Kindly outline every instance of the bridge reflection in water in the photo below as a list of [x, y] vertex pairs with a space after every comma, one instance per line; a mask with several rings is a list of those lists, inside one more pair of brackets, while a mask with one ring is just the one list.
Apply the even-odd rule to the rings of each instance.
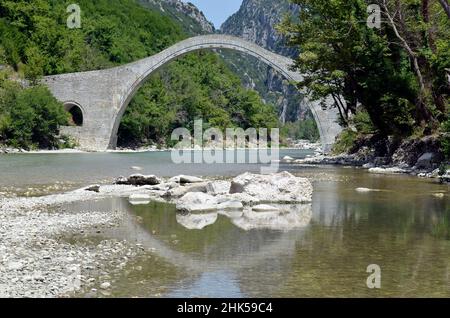
[[[168, 288], [169, 295], [176, 297], [183, 295], [217, 297], [239, 297], [244, 296], [239, 283], [239, 277], [247, 271], [269, 263], [273, 264], [274, 269], [294, 257], [296, 244], [311, 221], [312, 211], [311, 204], [275, 205], [281, 211], [265, 212], [237, 211], [223, 211], [215, 213], [189, 214], [178, 214], [174, 205], [156, 202], [145, 205], [131, 205], [126, 198], [111, 198], [106, 200], [78, 203], [76, 209], [85, 210], [124, 211], [125, 217], [119, 228], [109, 229], [103, 236], [140, 244], [144, 247], [153, 250], [156, 256], [187, 274], [181, 280], [171, 282], [174, 286]], [[274, 280], [274, 284], [280, 284]], [[208, 289], [207, 295], [204, 289]]]
[[[138, 263], [142, 268], [138, 273], [132, 264], [113, 285], [113, 296], [199, 296], [299, 297], [312, 297], [331, 296], [335, 297], [412, 296], [450, 296], [450, 279], [448, 274], [450, 267], [449, 222], [450, 216], [449, 197], [439, 198], [432, 195], [435, 191], [448, 191], [447, 187], [404, 176], [388, 176], [370, 175], [359, 170], [339, 169], [327, 169], [326, 175], [315, 171], [304, 171], [305, 176], [315, 175], [312, 210], [294, 213], [300, 225], [288, 230], [285, 225], [294, 221], [278, 219], [273, 215], [267, 214], [257, 221], [247, 219], [239, 213], [196, 215], [178, 215], [173, 205], [157, 203], [141, 206], [133, 206], [125, 199], [111, 199], [95, 203], [78, 203], [67, 210], [120, 210], [127, 213], [123, 225], [100, 235], [105, 237], [123, 239], [156, 249], [150, 258]], [[382, 290], [372, 290], [366, 286], [368, 264], [379, 264], [382, 270]], [[365, 194], [354, 191], [358, 186], [382, 190]]]

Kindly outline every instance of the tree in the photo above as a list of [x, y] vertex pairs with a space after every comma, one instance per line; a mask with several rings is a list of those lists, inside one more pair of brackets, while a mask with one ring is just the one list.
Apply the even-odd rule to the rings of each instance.
[[[385, 135], [393, 134], [408, 135], [418, 126], [439, 129], [436, 120], [440, 121], [447, 117], [446, 102], [448, 86], [445, 82], [444, 69], [449, 67], [449, 21], [443, 13], [439, 3], [426, 0], [378, 0], [386, 18], [380, 30], [369, 28], [366, 23], [368, 17], [367, 8], [374, 1], [356, 0], [292, 0], [301, 7], [299, 23], [288, 18], [278, 27], [290, 40], [290, 45], [299, 46], [301, 53], [296, 61], [295, 68], [305, 76], [299, 87], [307, 89], [315, 99], [323, 99], [329, 96], [339, 110], [343, 124], [348, 125], [358, 108], [365, 108], [377, 130]], [[439, 18], [431, 20], [431, 16]]]
[[27, 48], [25, 53], [26, 57], [25, 78], [29, 80], [33, 85], [36, 85], [41, 77], [44, 75], [44, 69], [45, 59], [38, 48], [36, 46], [32, 46]]
[[[378, 0], [381, 6], [389, 24], [398, 40], [398, 45], [402, 46], [410, 59], [412, 67], [419, 83], [419, 94], [416, 103], [422, 121], [437, 125], [435, 115], [441, 115], [446, 113], [446, 107], [442, 90], [436, 87], [434, 79], [440, 76], [432, 66], [433, 55], [437, 55], [436, 38], [442, 35], [441, 26], [438, 19], [430, 19], [431, 14], [435, 14], [439, 13], [440, 6], [437, 4], [432, 4], [430, 0], [401, 1], [395, 0]], [[435, 104], [440, 114], [433, 114], [432, 109]]]

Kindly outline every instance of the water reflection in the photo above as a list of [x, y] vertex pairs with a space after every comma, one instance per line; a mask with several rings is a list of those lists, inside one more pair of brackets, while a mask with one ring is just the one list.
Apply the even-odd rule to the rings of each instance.
[[[373, 176], [353, 170], [341, 170], [332, 171], [340, 177], [333, 181], [319, 181], [314, 184], [314, 196], [312, 206], [291, 206], [284, 210], [253, 215], [250, 211], [229, 211], [217, 213], [179, 215], [173, 205], [157, 203], [141, 206], [132, 206], [125, 200], [115, 199], [106, 201], [107, 209], [122, 209], [127, 211], [127, 218], [119, 229], [112, 230], [109, 236], [127, 239], [154, 248], [159, 261], [158, 266], [140, 274], [140, 279], [147, 279], [153, 288], [155, 279], [164, 280], [163, 296], [185, 297], [314, 297], [441, 296], [450, 296], [450, 199], [447, 187], [408, 177]], [[382, 271], [382, 288], [378, 290], [368, 289], [366, 285], [367, 274], [366, 269], [369, 264], [378, 264]], [[119, 296], [136, 295], [132, 282], [127, 278], [120, 287]], [[383, 190], [376, 192], [361, 193], [354, 190], [359, 187]], [[432, 196], [437, 192], [444, 193], [444, 197]], [[148, 296], [147, 291], [142, 291], [139, 296]]]
[[176, 218], [177, 222], [184, 227], [189, 230], [200, 230], [206, 227], [206, 226], [214, 224], [217, 220], [218, 216], [218, 213], [191, 214], [183, 214], [177, 213]]

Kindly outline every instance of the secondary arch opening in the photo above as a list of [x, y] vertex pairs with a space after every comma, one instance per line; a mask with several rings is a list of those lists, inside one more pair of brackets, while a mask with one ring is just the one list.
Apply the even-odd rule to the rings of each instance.
[[64, 105], [66, 110], [70, 115], [69, 120], [69, 125], [72, 126], [76, 126], [80, 127], [83, 126], [84, 117], [83, 114], [81, 107], [73, 103], [67, 103]]

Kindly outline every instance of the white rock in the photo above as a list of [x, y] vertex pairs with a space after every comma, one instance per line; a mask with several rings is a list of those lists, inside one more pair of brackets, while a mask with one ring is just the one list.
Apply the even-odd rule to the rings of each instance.
[[243, 216], [244, 212], [241, 210], [218, 210], [218, 214], [222, 215], [230, 219], [240, 218]]
[[224, 181], [218, 180], [220, 181], [212, 181], [207, 183], [206, 187], [207, 193], [213, 195], [217, 195], [228, 194], [230, 190], [231, 184], [231, 183], [232, 182], [223, 180]]
[[243, 205], [241, 202], [237, 201], [225, 201], [227, 202], [223, 202], [217, 205], [217, 209], [220, 210], [238, 210], [243, 209]]
[[217, 209], [218, 203], [216, 198], [208, 194], [200, 192], [191, 192], [186, 194], [178, 200], [176, 207], [179, 211], [191, 212], [208, 211], [213, 211]]
[[171, 178], [166, 182], [171, 183], [180, 183], [180, 176], [175, 176]]
[[193, 184], [188, 184], [184, 186], [179, 186], [168, 190], [165, 196], [175, 198], [181, 197], [188, 193], [195, 193], [200, 192], [205, 193], [207, 192], [206, 183], [197, 183]]
[[400, 174], [407, 173], [407, 171], [398, 167], [386, 168], [374, 167], [376, 168], [371, 168], [368, 170], [370, 173], [381, 174]]
[[16, 271], [22, 270], [24, 266], [22, 262], [18, 261], [16, 262], [14, 261], [7, 263], [7, 267], [9, 270]]
[[179, 175], [179, 176], [172, 177], [172, 178], [168, 180], [169, 182], [188, 183], [199, 183], [204, 182], [206, 181], [198, 177], [192, 176], [183, 175]]
[[112, 285], [108, 282], [105, 282], [101, 284], [100, 287], [100, 288], [105, 290], [110, 288], [111, 286]]
[[265, 175], [255, 174], [249, 173], [245, 173], [233, 179], [230, 190], [230, 194], [237, 193], [245, 193], [263, 202], [303, 203], [307, 202], [311, 202], [313, 189], [311, 182], [307, 179], [294, 176], [288, 172], [275, 173], [277, 174]]
[[217, 195], [216, 197], [218, 201], [218, 203], [221, 203], [231, 201], [238, 201], [244, 204], [245, 205], [255, 205], [260, 203], [259, 199], [245, 193], [232, 193], [234, 194]]

